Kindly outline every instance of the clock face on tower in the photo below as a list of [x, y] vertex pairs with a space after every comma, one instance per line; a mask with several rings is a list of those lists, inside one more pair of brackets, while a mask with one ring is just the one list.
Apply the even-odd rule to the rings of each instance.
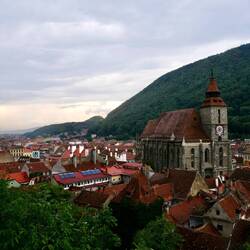
[[220, 125], [216, 126], [215, 130], [216, 128], [216, 133], [218, 136], [222, 136], [224, 132], [224, 130], [223, 126]]

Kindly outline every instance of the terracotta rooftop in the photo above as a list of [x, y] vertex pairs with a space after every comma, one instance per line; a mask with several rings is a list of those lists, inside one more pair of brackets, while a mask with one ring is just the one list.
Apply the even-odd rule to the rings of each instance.
[[204, 208], [205, 210], [206, 206], [206, 203], [204, 198], [197, 196], [195, 197], [191, 198], [193, 199], [186, 200], [170, 207], [168, 215], [172, 217], [173, 221], [178, 224], [183, 224], [187, 223], [191, 215], [197, 212], [198, 209]]
[[250, 221], [244, 220], [240, 220], [238, 221], [237, 221], [233, 229], [231, 240], [230, 244], [228, 249], [231, 250], [236, 250], [241, 249], [241, 248], [246, 241], [249, 240], [250, 230]]
[[11, 173], [7, 175], [7, 179], [12, 180], [16, 180], [18, 183], [23, 184], [29, 183], [29, 179], [26, 172], [17, 172], [15, 173]]
[[172, 183], [168, 183], [164, 184], [158, 185], [153, 186], [154, 191], [156, 196], [161, 197], [164, 201], [168, 201], [172, 200], [174, 196], [173, 185]]
[[234, 181], [239, 180], [250, 181], [250, 167], [245, 167], [243, 168], [237, 168], [235, 169], [230, 177], [230, 179]]
[[44, 163], [45, 162], [29, 162], [31, 163], [26, 163], [26, 164], [28, 167], [30, 172], [33, 173], [38, 172], [42, 173], [46, 173], [50, 171], [46, 166]]
[[181, 234], [184, 240], [181, 250], [226, 250], [227, 248], [228, 242], [229, 240], [225, 238], [206, 233], [200, 232], [196, 232], [192, 230], [182, 227], [177, 226], [177, 232]]
[[169, 169], [165, 175], [166, 177], [166, 179], [165, 179], [167, 183], [172, 183], [173, 185], [174, 193], [174, 197], [180, 199], [187, 199], [193, 183], [196, 177], [197, 173], [196, 171], [179, 170], [175, 169]]
[[141, 136], [142, 138], [153, 137], [164, 137], [170, 139], [173, 137], [175, 137], [172, 139], [181, 140], [184, 138], [188, 141], [209, 140], [202, 127], [199, 115], [198, 114], [195, 109], [184, 109], [182, 110], [172, 111], [161, 114], [159, 118], [155, 120], [150, 120], [146, 126]]
[[238, 210], [242, 207], [241, 206], [240, 204], [232, 194], [229, 194], [229, 195], [223, 198], [218, 202], [221, 207], [228, 216], [230, 219], [234, 221], [237, 217], [236, 210]]
[[82, 192], [76, 197], [74, 201], [77, 205], [82, 206], [90, 206], [96, 208], [102, 208], [104, 204], [107, 200], [109, 196], [110, 195], [104, 194], [106, 193], [90, 191], [82, 190]]

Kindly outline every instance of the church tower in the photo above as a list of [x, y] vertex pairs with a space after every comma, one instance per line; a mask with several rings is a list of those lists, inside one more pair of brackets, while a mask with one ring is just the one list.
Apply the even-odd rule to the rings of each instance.
[[[227, 174], [231, 171], [232, 167], [231, 153], [230, 142], [228, 139], [228, 120], [227, 107], [225, 103], [221, 97], [220, 92], [216, 80], [213, 75], [213, 72], [211, 72], [210, 81], [206, 93], [206, 97], [204, 101], [201, 106], [200, 111], [201, 120], [203, 128], [211, 141], [209, 152], [210, 158], [209, 164], [210, 164], [213, 171], [213, 175], [216, 176], [224, 174]], [[209, 170], [208, 168], [204, 171]]]
[[221, 97], [219, 88], [218, 87], [216, 80], [213, 75], [213, 72], [211, 72], [210, 80], [206, 93], [206, 97], [200, 109], [200, 114], [203, 127], [206, 133], [211, 140], [212, 141], [218, 142], [223, 141], [228, 141], [228, 124], [227, 107], [225, 103]]

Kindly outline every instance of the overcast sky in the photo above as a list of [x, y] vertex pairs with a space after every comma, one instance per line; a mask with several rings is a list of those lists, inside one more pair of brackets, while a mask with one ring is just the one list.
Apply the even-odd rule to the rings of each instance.
[[245, 43], [250, 42], [250, 0], [178, 0], [93, 0], [89, 1], [79, 0], [0, 0], [0, 131], [37, 127], [41, 125], [70, 121], [82, 121], [94, 115], [105, 115], [124, 101], [143, 89], [155, 79], [169, 71], [191, 62]]

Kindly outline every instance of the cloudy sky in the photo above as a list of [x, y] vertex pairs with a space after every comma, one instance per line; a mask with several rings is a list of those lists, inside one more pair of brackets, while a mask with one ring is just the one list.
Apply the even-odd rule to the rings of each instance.
[[191, 62], [245, 43], [250, 42], [250, 0], [178, 0], [93, 0], [89, 1], [81, 0], [0, 0], [0, 131], [36, 127], [47, 124], [70, 121], [81, 121], [95, 115], [103, 116], [152, 82], [156, 78], [169, 71]]

